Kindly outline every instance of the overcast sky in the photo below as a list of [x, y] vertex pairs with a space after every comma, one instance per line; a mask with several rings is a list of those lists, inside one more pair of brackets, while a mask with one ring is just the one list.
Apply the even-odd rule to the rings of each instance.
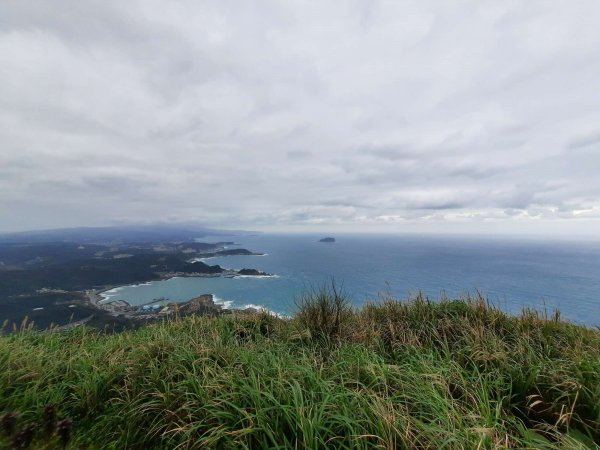
[[600, 235], [600, 3], [596, 1], [335, 1], [225, 1], [1, 0], [0, 5], [0, 231], [148, 222], [197, 222], [212, 226], [264, 230], [416, 231]]

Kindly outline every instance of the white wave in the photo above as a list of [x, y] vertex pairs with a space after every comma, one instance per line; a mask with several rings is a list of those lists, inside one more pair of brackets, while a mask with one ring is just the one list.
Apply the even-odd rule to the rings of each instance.
[[126, 288], [130, 287], [134, 287], [149, 286], [153, 284], [152, 280], [147, 282], [144, 282], [115, 287], [111, 289], [99, 293], [99, 295], [105, 297], [109, 297], [113, 296], [117, 294]]
[[123, 290], [125, 286], [120, 286], [122, 287], [116, 287], [105, 291], [100, 294], [101, 295], [105, 296], [106, 295], [108, 296], [113, 295]]
[[260, 311], [262, 311], [279, 318], [287, 318], [288, 316], [276, 312], [264, 306], [248, 303], [250, 304], [245, 304], [244, 306], [234, 308], [237, 309], [242, 310], [250, 308]]
[[245, 278], [256, 279], [278, 278], [281, 276], [277, 275], [274, 275], [270, 274], [268, 275], [236, 275], [231, 278], [236, 279], [241, 279]]
[[251, 304], [253, 303], [248, 303], [241, 307], [236, 309], [246, 309], [250, 308], [258, 310], [270, 311], [269, 309], [261, 305]]
[[213, 301], [215, 304], [222, 305], [224, 308], [229, 309], [233, 303], [233, 301], [229, 300], [225, 300], [213, 294]]
[[207, 260], [215, 258], [215, 256], [206, 256], [208, 257], [204, 257], [194, 258], [189, 261], [191, 262], [203, 262]]
[[110, 291], [106, 291], [99, 294], [99, 296], [102, 298], [96, 303], [100, 304], [104, 304], [110, 302], [113, 298], [117, 296], [119, 294], [116, 292], [111, 292], [112, 290]]
[[121, 286], [117, 287], [101, 292], [98, 294], [101, 298], [102, 299], [98, 301], [98, 304], [103, 304], [107, 303], [111, 301], [116, 297], [118, 297], [119, 293], [127, 287], [134, 287], [138, 285], [128, 285], [126, 286]]

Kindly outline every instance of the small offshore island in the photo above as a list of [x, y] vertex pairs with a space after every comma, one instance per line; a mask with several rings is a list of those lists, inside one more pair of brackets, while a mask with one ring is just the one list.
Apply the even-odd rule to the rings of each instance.
[[328, 243], [332, 243], [336, 242], [335, 238], [331, 237], [326, 237], [321, 239], [317, 242]]

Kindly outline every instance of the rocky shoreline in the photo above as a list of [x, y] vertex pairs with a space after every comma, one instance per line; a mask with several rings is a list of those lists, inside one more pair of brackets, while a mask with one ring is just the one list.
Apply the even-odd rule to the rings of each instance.
[[[115, 288], [180, 277], [267, 277], [272, 275], [255, 269], [234, 270], [202, 262], [214, 257], [245, 256], [257, 256], [265, 254], [242, 248], [227, 248], [236, 243], [228, 241], [210, 243], [189, 239], [165, 240], [161, 238], [138, 240], [137, 236], [134, 240], [112, 239], [108, 241], [78, 242], [8, 243], [0, 247], [0, 298], [4, 299], [0, 307], [0, 334], [7, 334], [27, 324], [40, 329], [66, 329], [84, 325], [104, 330], [117, 331], [134, 328], [146, 321], [169, 316], [174, 307], [145, 310], [118, 300], [118, 296], [103, 294]], [[196, 308], [194, 314], [227, 314], [224, 307], [214, 304], [214, 300], [204, 300], [203, 308]], [[164, 298], [161, 304], [165, 306], [172, 302]]]
[[[191, 315], [218, 316], [226, 314], [242, 314], [246, 315], [260, 313], [259, 309], [251, 307], [240, 309], [226, 308], [214, 301], [214, 295], [209, 293], [198, 296], [184, 302], [174, 302], [164, 298], [155, 299], [143, 305], [132, 305], [124, 300], [107, 300], [101, 294], [121, 286], [109, 286], [99, 290], [90, 290], [85, 292], [89, 305], [112, 317], [140, 323], [145, 323], [161, 319]], [[177, 277], [213, 278], [218, 277], [231, 278], [239, 276], [250, 277], [270, 277], [274, 275], [254, 269], [249, 269], [245, 268], [238, 270], [225, 269], [222, 273], [195, 273], [173, 272], [160, 274], [159, 280], [167, 280]]]
[[159, 320], [196, 315], [212, 317], [235, 314], [250, 315], [260, 313], [261, 310], [251, 307], [239, 309], [227, 308], [222, 305], [215, 302], [213, 294], [203, 294], [184, 302], [174, 302], [163, 299], [156, 299], [144, 305], [134, 306], [123, 300], [116, 300], [95, 306], [113, 317], [141, 324], [145, 324]]

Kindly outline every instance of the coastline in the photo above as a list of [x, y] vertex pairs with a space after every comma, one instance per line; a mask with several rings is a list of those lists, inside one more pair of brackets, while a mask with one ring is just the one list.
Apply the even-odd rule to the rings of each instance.
[[[179, 278], [273, 278], [278, 276], [261, 272], [255, 275], [240, 274], [238, 270], [224, 269], [223, 273], [189, 273], [177, 272], [163, 273], [156, 279], [141, 282], [122, 285], [108, 286], [103, 287], [99, 290], [93, 289], [85, 291], [87, 302], [90, 306], [115, 316], [124, 316], [130, 319], [146, 319], [149, 317], [135, 317], [135, 315], [144, 310], [144, 307], [155, 305], [161, 302], [171, 305], [176, 305], [179, 307], [184, 307], [199, 298], [198, 296], [192, 298], [184, 301], [173, 301], [166, 298], [157, 298], [140, 305], [133, 305], [126, 300], [118, 299], [112, 300], [103, 294], [116, 289], [127, 287], [133, 287], [147, 285], [157, 281], [166, 281]], [[213, 293], [200, 294], [200, 297], [211, 296], [211, 308], [219, 309], [224, 313], [232, 312], [253, 313], [257, 313], [261, 311], [266, 311], [273, 315], [280, 316], [280, 314], [258, 305], [250, 304], [240, 308], [234, 308], [230, 307], [231, 301], [223, 300], [219, 302], [214, 299], [219, 298]]]
[[[204, 254], [207, 256], [199, 255], [189, 260], [191, 262], [202, 262], [206, 260], [217, 258], [225, 258], [233, 256], [268, 256], [268, 254], [266, 253], [251, 252], [245, 253], [247, 252], [241, 252], [237, 253], [233, 251], [229, 253], [218, 254], [220, 253], [210, 253]], [[226, 252], [228, 250], [222, 250]], [[240, 250], [235, 250], [238, 251]]]
[[[183, 271], [155, 272], [153, 278], [131, 283], [115, 285], [107, 285], [94, 289], [84, 290], [84, 298], [86, 303], [103, 314], [107, 314], [111, 317], [123, 319], [136, 323], [144, 323], [153, 321], [159, 318], [166, 318], [176, 311], [187, 311], [186, 314], [193, 314], [215, 315], [235, 313], [252, 314], [264, 311], [277, 316], [281, 315], [264, 307], [249, 303], [240, 307], [231, 307], [234, 301], [220, 299], [212, 292], [179, 301], [164, 297], [149, 299], [143, 304], [133, 304], [126, 300], [118, 298], [118, 289], [150, 285], [155, 282], [184, 278], [270, 278], [278, 276], [260, 270], [247, 268], [235, 269], [220, 267], [221, 272], [187, 272]], [[219, 251], [207, 253], [188, 260], [189, 263], [202, 262], [208, 259], [231, 256], [267, 256], [267, 253], [252, 252], [244, 249], [227, 250], [227, 247], [222, 247]], [[202, 308], [195, 308], [190, 305], [202, 303]]]

